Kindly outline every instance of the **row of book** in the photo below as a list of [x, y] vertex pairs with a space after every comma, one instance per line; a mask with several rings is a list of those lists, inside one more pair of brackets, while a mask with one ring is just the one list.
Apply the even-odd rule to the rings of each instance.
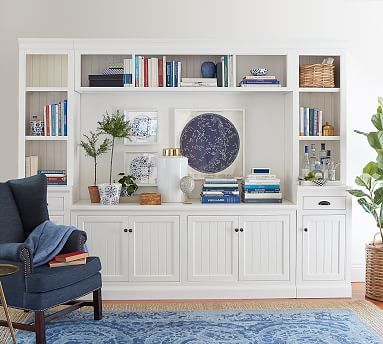
[[68, 136], [68, 119], [67, 104], [67, 100], [62, 100], [64, 101], [54, 104], [48, 104], [44, 106], [43, 111], [44, 136]]
[[46, 169], [44, 170], [42, 169], [37, 171], [37, 174], [45, 174], [47, 178], [48, 184], [49, 185], [67, 185], [67, 175], [66, 170]]
[[228, 179], [207, 179], [204, 181], [203, 188], [201, 194], [201, 203], [203, 204], [236, 203], [240, 203], [241, 201], [239, 190], [239, 185], [237, 179], [230, 178]]
[[299, 130], [299, 136], [322, 136], [323, 116], [323, 111], [315, 108], [300, 107]]
[[248, 203], [282, 203], [282, 195], [280, 185], [280, 180], [275, 175], [271, 173], [270, 169], [266, 168], [253, 168], [252, 173], [245, 178], [243, 184], [243, 189], [242, 198], [243, 202]]
[[275, 77], [277, 76], [267, 76], [269, 75], [263, 76], [258, 76], [248, 75], [250, 76], [246, 76], [240, 81], [239, 86], [242, 87], [280, 87], [281, 85], [280, 81]]

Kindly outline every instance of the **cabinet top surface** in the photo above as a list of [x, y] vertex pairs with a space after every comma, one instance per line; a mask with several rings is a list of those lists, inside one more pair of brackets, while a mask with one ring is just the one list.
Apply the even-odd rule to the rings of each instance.
[[160, 205], [141, 205], [138, 203], [121, 203], [117, 205], [112, 205], [108, 206], [99, 204], [93, 204], [86, 200], [82, 200], [75, 203], [71, 208], [73, 210], [102, 210], [109, 211], [107, 210], [119, 211], [117, 210], [126, 211], [141, 211], [145, 212], [164, 211], [185, 211], [185, 212], [193, 210], [210, 212], [213, 211], [226, 211], [233, 210], [237, 211], [262, 210], [272, 211], [277, 210], [296, 210], [296, 204], [286, 200], [279, 204], [248, 204], [243, 203], [237, 204], [202, 204], [198, 201], [194, 201], [188, 204], [180, 203], [164, 203]]

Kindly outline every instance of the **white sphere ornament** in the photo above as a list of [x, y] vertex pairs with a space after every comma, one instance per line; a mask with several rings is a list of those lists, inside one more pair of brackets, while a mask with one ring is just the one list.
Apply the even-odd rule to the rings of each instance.
[[180, 187], [181, 191], [185, 193], [185, 194], [190, 193], [194, 190], [195, 186], [195, 182], [193, 178], [189, 176], [184, 176], [180, 181]]

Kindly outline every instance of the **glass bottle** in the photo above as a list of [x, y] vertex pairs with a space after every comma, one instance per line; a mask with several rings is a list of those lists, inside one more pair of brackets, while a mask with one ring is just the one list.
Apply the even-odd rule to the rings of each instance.
[[309, 156], [310, 167], [310, 171], [314, 171], [315, 169], [315, 164], [317, 160], [316, 153], [316, 146], [315, 144], [311, 144], [310, 157]]
[[309, 149], [308, 145], [305, 145], [304, 148], [304, 154], [302, 162], [302, 167], [301, 174], [302, 178], [306, 177], [309, 174], [310, 170], [309, 150]]
[[319, 161], [318, 160], [315, 164], [315, 166], [314, 175], [315, 179], [322, 179], [324, 178], [323, 173], [321, 170], [321, 166]]
[[329, 179], [329, 170], [331, 162], [331, 150], [327, 150], [326, 153], [326, 158], [323, 163], [322, 168], [323, 175], [324, 179]]
[[325, 143], [321, 143], [320, 158], [320, 163], [322, 167], [325, 163], [326, 158], [327, 160], [327, 154], [326, 150]]

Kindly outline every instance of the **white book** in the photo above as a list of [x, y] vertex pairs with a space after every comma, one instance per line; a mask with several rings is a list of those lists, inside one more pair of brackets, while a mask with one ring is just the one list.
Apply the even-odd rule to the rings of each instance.
[[222, 74], [222, 87], [225, 87], [225, 68], [224, 57], [221, 57]]
[[31, 160], [29, 156], [28, 156], [26, 157], [25, 158], [25, 177], [30, 177], [31, 175]]
[[[224, 195], [224, 192], [216, 191], [203, 191], [202, 194], [205, 195], [215, 195], [219, 196]], [[239, 191], [230, 191], [230, 195], [239, 195]]]
[[282, 193], [245, 193], [244, 196], [245, 199], [282, 199]]
[[302, 107], [300, 107], [299, 124], [300, 122], [299, 127], [300, 125], [299, 130], [299, 135], [302, 136], [304, 135], [304, 108]]
[[309, 136], [309, 108], [305, 107], [304, 110], [304, 136]]
[[47, 136], [47, 132], [46, 117], [46, 106], [44, 106], [43, 109], [43, 118], [44, 132], [44, 136]]
[[182, 82], [191, 83], [206, 83], [217, 84], [217, 79], [215, 78], [195, 78], [183, 77], [182, 80]]
[[246, 178], [245, 183], [247, 185], [275, 185], [280, 184], [280, 179], [261, 180], [247, 180]]
[[275, 179], [277, 178], [276, 175], [272, 174], [249, 174], [251, 175], [247, 175], [246, 179], [261, 180]]
[[205, 83], [195, 83], [181, 82], [180, 85], [180, 87], [217, 87], [217, 84]]
[[237, 179], [233, 178], [206, 178], [205, 181], [205, 183], [214, 183], [218, 184], [233, 183], [237, 183]]
[[166, 87], [166, 56], [163, 56], [163, 87]]
[[267, 76], [269, 75], [263, 76], [256, 76], [251, 75], [243, 77], [244, 80], [275, 80], [276, 78], [276, 76]]
[[152, 73], [153, 87], [157, 87], [159, 86], [158, 79], [158, 58], [152, 58]]
[[38, 173], [38, 161], [39, 157], [37, 156], [30, 156], [30, 174], [31, 176], [39, 174]]
[[222, 184], [206, 183], [208, 184], [204, 184], [203, 186], [209, 188], [238, 188], [238, 184]]
[[322, 134], [323, 118], [323, 111], [319, 110], [318, 113], [318, 135], [321, 136], [322, 136], [323, 132]]
[[177, 81], [177, 87], [180, 87], [181, 79], [181, 74], [182, 76], [181, 72], [182, 64], [179, 60], [178, 63], [178, 68], [177, 72], [178, 70]]
[[152, 87], [153, 86], [152, 73], [153, 67], [152, 63], [152, 59], [150, 59], [152, 58], [148, 59], [148, 87]]
[[132, 81], [131, 86], [134, 87], [135, 83], [135, 68], [134, 64], [135, 58], [133, 55], [131, 60], [130, 58], [130, 68], [132, 76]]
[[241, 87], [281, 87], [281, 84], [245, 84], [241, 83], [240, 86]]

